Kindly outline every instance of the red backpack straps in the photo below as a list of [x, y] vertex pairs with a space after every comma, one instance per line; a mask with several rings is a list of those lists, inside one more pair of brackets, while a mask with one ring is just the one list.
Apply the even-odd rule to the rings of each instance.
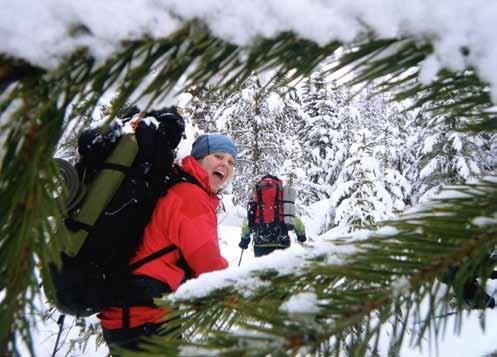
[[256, 223], [263, 223], [265, 224], [274, 223], [278, 224], [283, 222], [283, 196], [282, 181], [276, 177], [271, 175], [266, 175], [257, 183], [255, 192], [256, 208]]

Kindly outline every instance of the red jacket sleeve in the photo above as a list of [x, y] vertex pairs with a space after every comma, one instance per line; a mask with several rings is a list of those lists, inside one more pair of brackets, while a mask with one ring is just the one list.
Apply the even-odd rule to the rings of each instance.
[[228, 267], [228, 263], [225, 258], [221, 256], [218, 245], [213, 242], [209, 241], [197, 250], [191, 254], [187, 260], [188, 265], [192, 270], [194, 277], [198, 277], [200, 274], [204, 273], [218, 270], [222, 270]]
[[179, 228], [177, 245], [180, 249], [188, 265], [196, 278], [203, 273], [226, 268], [229, 265], [225, 258], [221, 256], [218, 240], [217, 221], [215, 210], [208, 196], [197, 187], [190, 187], [194, 194], [190, 197], [186, 197], [181, 208], [181, 223]]

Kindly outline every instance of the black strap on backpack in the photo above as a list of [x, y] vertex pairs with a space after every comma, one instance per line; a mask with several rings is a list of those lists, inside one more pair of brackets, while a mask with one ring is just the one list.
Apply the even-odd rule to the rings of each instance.
[[[194, 184], [200, 187], [202, 187], [198, 180], [194, 177], [183, 170], [177, 165], [175, 165], [173, 173], [168, 179], [166, 183], [166, 188], [164, 194], [165, 195], [171, 187], [177, 184], [186, 182]], [[161, 257], [179, 248], [174, 245], [172, 245], [161, 249], [145, 257], [134, 263], [129, 266], [130, 271], [133, 271], [152, 261]]]
[[[171, 187], [179, 183], [188, 182], [196, 185], [202, 187], [196, 178], [182, 170], [179, 166], [175, 165], [173, 174], [169, 177], [166, 183], [166, 188], [164, 194], [165, 195]], [[178, 249], [175, 245], [171, 245], [155, 252], [149, 255], [134, 263], [129, 266], [130, 271], [133, 271], [144, 265], [169, 253], [177, 249]]]
[[166, 247], [157, 251], [134, 263], [129, 266], [130, 271], [133, 271], [152, 261], [161, 257], [177, 249], [178, 249], [175, 245], [171, 245], [171, 246]]
[[113, 163], [109, 163], [103, 162], [96, 166], [100, 169], [105, 169], [123, 172], [125, 174], [127, 174], [129, 172], [130, 168], [126, 166], [118, 164]]
[[260, 179], [262, 180], [266, 178], [270, 178], [274, 180], [278, 180], [280, 179], [276, 176], [269, 174], [267, 174]]
[[122, 308], [122, 329], [130, 329], [130, 307], [137, 306], [156, 307], [153, 299], [160, 298], [163, 294], [173, 292], [169, 285], [156, 279], [141, 275], [132, 275], [129, 280], [125, 290], [115, 302], [113, 305]]
[[280, 197], [280, 193], [282, 193], [282, 191], [280, 189], [280, 185], [276, 185], [276, 190], [274, 208], [274, 222], [277, 224], [281, 223], [280, 222], [280, 201], [281, 203]]
[[257, 185], [256, 192], [257, 192], [258, 200], [258, 204], [259, 220], [259, 224], [262, 225], [263, 225], [264, 222], [263, 209], [262, 190], [260, 185]]
[[[132, 275], [129, 288], [123, 297], [124, 298], [118, 306], [122, 308], [122, 328], [128, 329], [130, 317], [129, 312], [129, 308], [133, 306], [155, 306], [152, 299], [158, 298], [164, 294], [172, 291], [168, 284], [146, 276]], [[175, 165], [172, 175], [168, 178], [164, 194], [166, 194], [170, 188], [179, 183], [187, 182], [202, 187], [196, 178], [182, 170], [179, 166]], [[130, 272], [135, 270], [150, 262], [174, 251], [179, 248], [174, 245], [170, 245], [155, 252], [129, 265]], [[183, 282], [192, 277], [192, 272], [180, 251], [180, 258], [177, 264], [185, 273]]]
[[166, 183], [166, 192], [173, 186], [179, 183], [191, 183], [196, 185], [201, 188], [202, 188], [202, 186], [198, 180], [193, 176], [184, 171], [179, 165], [174, 165], [172, 172], [172, 173], [168, 178], [167, 182]]

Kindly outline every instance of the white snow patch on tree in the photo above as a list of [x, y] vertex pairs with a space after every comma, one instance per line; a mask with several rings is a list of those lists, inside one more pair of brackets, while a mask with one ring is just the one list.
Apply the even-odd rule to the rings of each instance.
[[449, 141], [450, 139], [452, 143], [452, 148], [458, 152], [460, 152], [463, 148], [463, 143], [461, 139], [461, 134], [456, 132], [452, 132], [448, 134]]
[[487, 217], [475, 217], [472, 221], [473, 224], [480, 227], [484, 227], [488, 226], [497, 225], [497, 218]]
[[432, 135], [434, 136], [430, 136], [425, 139], [423, 148], [422, 149], [422, 153], [424, 154], [431, 153], [433, 150], [434, 145], [437, 143], [438, 139], [438, 135]]
[[315, 293], [308, 292], [304, 292], [292, 296], [280, 306], [280, 310], [285, 311], [290, 314], [314, 314], [319, 312], [318, 299]]
[[247, 88], [243, 88], [241, 92], [243, 100], [250, 102], [254, 101], [256, 95], [256, 91], [251, 87]]
[[[215, 35], [239, 45], [246, 45], [262, 37], [270, 37], [286, 31], [294, 31], [298, 36], [323, 45], [336, 40], [348, 42], [365, 33], [374, 33], [383, 38], [399, 38], [408, 36], [433, 39], [434, 51], [426, 61], [421, 77], [424, 83], [437, 73], [438, 66], [456, 70], [471, 66], [489, 83], [493, 99], [497, 99], [497, 42], [494, 31], [495, 18], [497, 18], [497, 3], [480, 0], [450, 0], [403, 2], [388, 0], [355, 0], [336, 0], [332, 2], [309, 2], [289, 1], [283, 6], [280, 0], [258, 0], [248, 1], [212, 0], [198, 1], [162, 0], [150, 1], [130, 0], [125, 3], [117, 0], [109, 0], [102, 2], [86, 1], [70, 2], [59, 0], [17, 0], [3, 3], [0, 21], [0, 52], [25, 59], [29, 62], [43, 66], [55, 66], [62, 58], [76, 49], [86, 45], [98, 59], [103, 59], [121, 47], [122, 41], [146, 37], [162, 38], [176, 31], [181, 21], [196, 19], [205, 21]], [[82, 29], [73, 36], [68, 36], [70, 29]], [[470, 56], [465, 55], [460, 48], [468, 49]]]
[[410, 287], [411, 285], [409, 280], [405, 277], [402, 277], [398, 279], [394, 281], [393, 281], [391, 285], [394, 296], [397, 296], [404, 295], [409, 292]]
[[389, 226], [385, 226], [375, 231], [374, 232], [375, 235], [382, 236], [390, 236], [398, 234], [399, 232], [397, 228]]
[[422, 178], [428, 177], [434, 173], [438, 167], [438, 159], [439, 158], [435, 157], [421, 170], [419, 175], [421, 179]]
[[462, 157], [458, 157], [456, 160], [456, 166], [458, 174], [462, 177], [466, 179], [470, 177], [471, 175], [471, 171], [467, 164], [466, 160]]
[[282, 111], [284, 103], [283, 102], [280, 96], [276, 93], [271, 93], [268, 98], [267, 101], [268, 108], [272, 113], [276, 114], [280, 114]]

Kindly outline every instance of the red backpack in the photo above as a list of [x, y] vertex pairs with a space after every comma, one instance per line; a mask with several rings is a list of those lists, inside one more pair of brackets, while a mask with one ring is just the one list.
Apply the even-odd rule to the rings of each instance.
[[279, 178], [268, 174], [261, 178], [255, 187], [254, 198], [249, 204], [249, 227], [264, 225], [284, 223], [283, 200], [283, 183]]

